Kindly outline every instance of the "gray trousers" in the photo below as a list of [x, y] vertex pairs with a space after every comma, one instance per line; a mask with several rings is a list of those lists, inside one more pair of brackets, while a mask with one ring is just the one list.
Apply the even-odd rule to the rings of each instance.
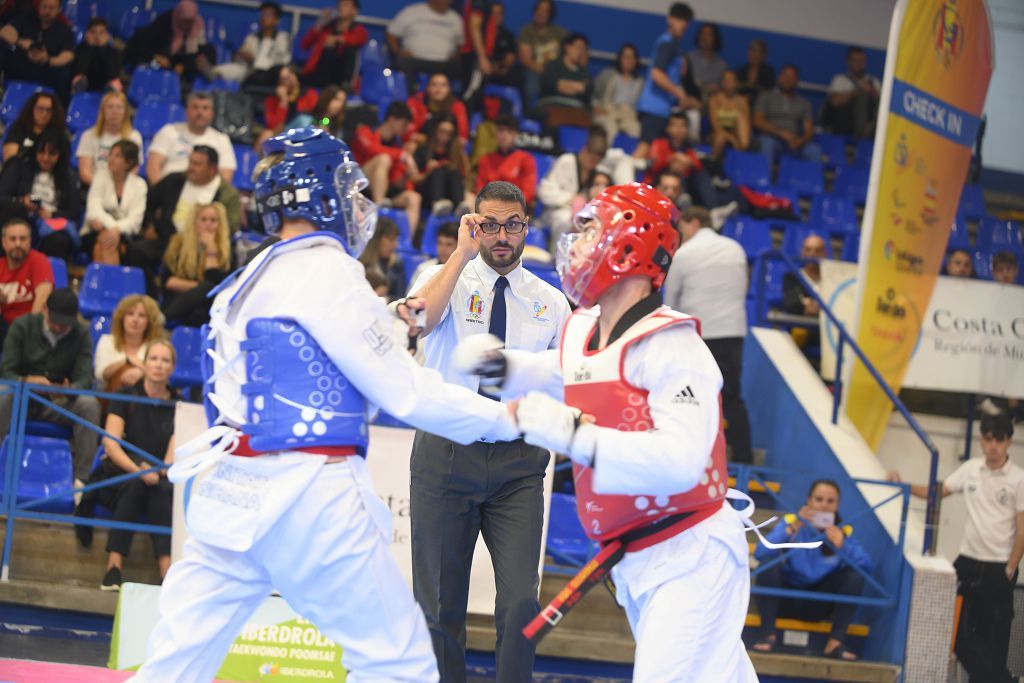
[[429, 433], [417, 431], [411, 457], [411, 535], [414, 596], [424, 611], [437, 660], [442, 683], [465, 683], [466, 618], [471, 564], [478, 535], [482, 533], [492, 558], [496, 584], [495, 618], [497, 635], [496, 648], [497, 682], [502, 683], [530, 683], [536, 647], [519, 632], [538, 612], [539, 566], [543, 525], [543, 478], [550, 455], [546, 450], [527, 445], [521, 441], [489, 444], [478, 442], [465, 447]]
[[[88, 480], [98, 445], [99, 437], [97, 433], [69, 419], [50, 408], [35, 401], [30, 401], [28, 407], [28, 420], [42, 421], [72, 428], [71, 448], [73, 456], [74, 477], [84, 482]], [[98, 402], [93, 396], [60, 396], [54, 401], [75, 415], [95, 425], [99, 425], [100, 415], [100, 407]], [[10, 430], [13, 393], [2, 393], [0, 397], [0, 442], [5, 438]], [[59, 404], [60, 400], [67, 400], [68, 404]]]

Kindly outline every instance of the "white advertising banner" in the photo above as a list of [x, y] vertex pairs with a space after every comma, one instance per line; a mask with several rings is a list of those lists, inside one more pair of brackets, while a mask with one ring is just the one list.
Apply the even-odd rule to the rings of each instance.
[[[961, 278], [939, 277], [928, 309], [922, 317], [921, 332], [903, 383], [903, 387], [1017, 398], [1024, 398], [1024, 287]], [[853, 319], [856, 264], [827, 260], [821, 263], [821, 296], [845, 326]], [[826, 380], [834, 379], [837, 347], [839, 339], [838, 330], [822, 315], [821, 373]], [[844, 356], [844, 367], [848, 368], [852, 355], [848, 350]]]

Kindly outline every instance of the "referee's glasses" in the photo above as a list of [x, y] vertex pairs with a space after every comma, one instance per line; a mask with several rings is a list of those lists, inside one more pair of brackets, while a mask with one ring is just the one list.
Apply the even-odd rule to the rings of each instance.
[[482, 233], [488, 235], [497, 235], [503, 227], [508, 235], [514, 235], [522, 233], [527, 226], [527, 222], [520, 220], [511, 220], [505, 223], [501, 223], [494, 221], [487, 221], [476, 224]]

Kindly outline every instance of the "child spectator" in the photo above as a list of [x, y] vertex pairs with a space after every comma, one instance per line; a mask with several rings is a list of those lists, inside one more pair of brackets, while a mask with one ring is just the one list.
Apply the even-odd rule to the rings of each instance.
[[955, 249], [948, 254], [944, 267], [943, 274], [950, 277], [969, 278], [974, 278], [973, 260], [971, 255], [967, 250], [961, 249]]
[[360, 6], [358, 0], [339, 0], [336, 13], [329, 8], [323, 10], [315, 25], [309, 29], [299, 42], [302, 50], [309, 50], [310, 54], [301, 74], [303, 82], [310, 87], [321, 88], [333, 84], [347, 90], [356, 84], [359, 49], [369, 41], [369, 33], [356, 20]]
[[416, 144], [424, 142], [427, 136], [427, 125], [436, 118], [449, 117], [455, 122], [459, 139], [465, 144], [469, 137], [469, 123], [465, 105], [453, 95], [448, 77], [442, 73], [431, 74], [424, 92], [409, 97], [407, 101], [412, 117], [412, 124], [405, 138], [415, 137]]
[[145, 295], [133, 294], [123, 298], [114, 310], [109, 333], [102, 334], [96, 344], [93, 363], [95, 378], [104, 391], [113, 392], [125, 385], [132, 386], [142, 379], [146, 353], [150, 345], [166, 337], [164, 319], [155, 300]]
[[72, 84], [75, 88], [93, 92], [104, 92], [108, 87], [120, 92], [122, 85], [120, 78], [121, 64], [121, 54], [112, 44], [107, 22], [103, 17], [93, 17], [89, 22], [82, 41], [75, 49]]
[[378, 221], [374, 234], [367, 244], [362, 254], [359, 258], [368, 273], [375, 272], [385, 278], [387, 283], [386, 296], [389, 302], [404, 296], [407, 288], [406, 284], [403, 260], [397, 252], [399, 237], [399, 228], [393, 221], [382, 216]]
[[445, 264], [457, 247], [459, 221], [450, 221], [440, 225], [437, 231], [435, 246], [437, 257], [425, 260], [418, 265], [409, 282], [416, 283], [420, 275], [432, 266]]
[[134, 172], [139, 165], [140, 149], [135, 142], [128, 140], [118, 140], [111, 148], [104, 167], [97, 174], [87, 196], [85, 224], [82, 228], [82, 248], [95, 262], [118, 266], [127, 241], [140, 233], [145, 213], [148, 191], [148, 185]]
[[95, 174], [106, 168], [107, 158], [113, 145], [120, 140], [130, 140], [141, 150], [143, 143], [142, 137], [138, 130], [133, 128], [127, 97], [121, 92], [109, 92], [101, 99], [96, 125], [83, 132], [76, 151], [79, 177], [85, 187], [92, 185]]
[[206, 295], [233, 270], [233, 252], [230, 241], [231, 232], [224, 205], [215, 202], [211, 204], [197, 204], [192, 208], [183, 231], [174, 235], [171, 239], [164, 257], [164, 294], [162, 311], [167, 319], [186, 326], [199, 327], [209, 321], [209, 310], [211, 299]]
[[469, 170], [469, 162], [462, 143], [457, 135], [455, 121], [450, 117], [435, 117], [429, 126], [430, 133], [426, 142], [417, 149], [413, 156], [420, 171], [413, 175], [412, 179], [425, 204], [430, 207], [431, 213], [435, 215], [450, 215], [455, 206], [461, 204], [460, 210], [468, 207], [465, 186]]
[[695, 204], [711, 208], [718, 205], [718, 198], [710, 177], [696, 153], [689, 143], [689, 120], [684, 112], [673, 112], [670, 116], [663, 136], [656, 139], [650, 145], [648, 156], [650, 162], [645, 179], [649, 184], [653, 184], [659, 173], [666, 170], [678, 174], [684, 178], [686, 192], [690, 195]]
[[515, 116], [505, 115], [496, 119], [496, 135], [498, 146], [497, 151], [485, 155], [481, 158], [477, 168], [476, 185], [477, 193], [490, 182], [499, 181], [506, 181], [521, 189], [528, 207], [532, 207], [535, 201], [538, 180], [536, 162], [533, 156], [527, 152], [515, 148], [520, 126]]
[[620, 48], [614, 65], [603, 70], [598, 76], [595, 82], [593, 107], [596, 123], [605, 127], [609, 140], [614, 140], [620, 131], [632, 137], [639, 138], [641, 130], [636, 107], [643, 84], [643, 79], [639, 77], [639, 58], [636, 46], [627, 42]]
[[23, 153], [28, 154], [34, 153], [34, 146], [44, 131], [53, 131], [67, 137], [67, 132], [64, 108], [60, 101], [48, 92], [37, 92], [30, 96], [26, 101], [14, 122], [5, 131], [3, 146], [3, 160], [5, 164]]
[[992, 277], [995, 282], [1012, 285], [1017, 284], [1019, 269], [1019, 265], [1018, 256], [1012, 252], [1003, 250], [1004, 251], [997, 251], [992, 257]]

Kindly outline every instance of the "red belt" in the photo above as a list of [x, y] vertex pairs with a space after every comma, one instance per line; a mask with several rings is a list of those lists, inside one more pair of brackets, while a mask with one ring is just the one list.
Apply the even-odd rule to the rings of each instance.
[[[306, 453], [315, 455], [338, 456], [351, 456], [358, 455], [357, 447], [353, 446], [313, 446], [309, 447], [301, 447], [285, 449], [280, 449], [291, 451]], [[238, 444], [230, 454], [243, 457], [256, 457], [279, 451], [257, 451], [252, 449], [250, 443], [250, 436], [244, 435], [239, 438]]]

